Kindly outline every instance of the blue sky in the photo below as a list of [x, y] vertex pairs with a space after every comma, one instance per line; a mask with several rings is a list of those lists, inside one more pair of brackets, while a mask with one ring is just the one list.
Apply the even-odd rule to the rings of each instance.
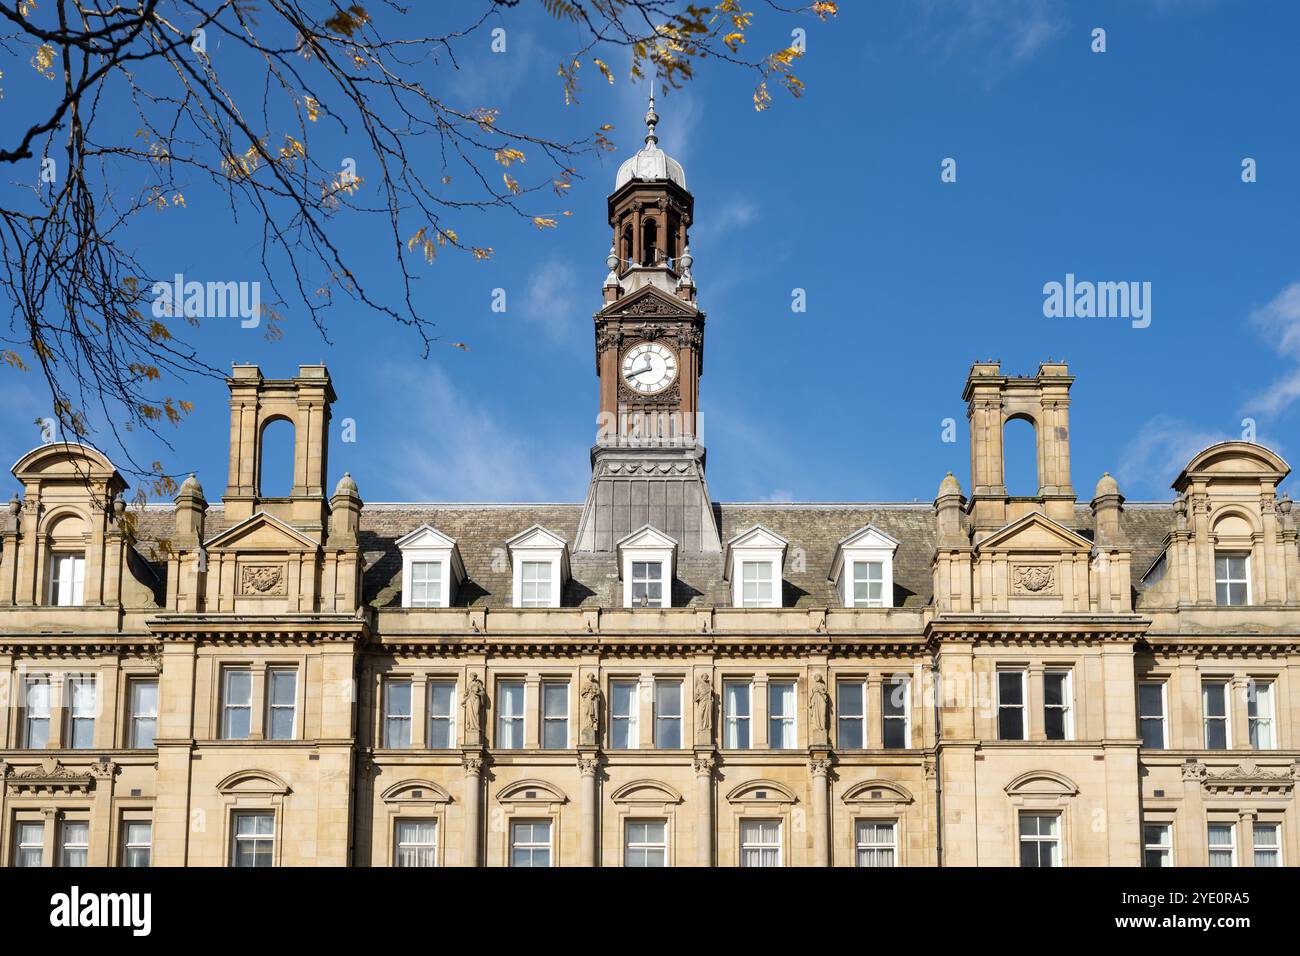
[[[707, 63], [691, 86], [659, 100], [661, 144], [684, 164], [697, 206], [692, 242], [700, 302], [709, 314], [702, 399], [711, 491], [716, 500], [929, 501], [948, 469], [970, 485], [962, 384], [972, 359], [1000, 358], [1010, 374], [1032, 374], [1039, 360], [1066, 358], [1077, 378], [1072, 392], [1072, 479], [1084, 501], [1104, 469], [1116, 473], [1129, 499], [1161, 499], [1190, 454], [1217, 439], [1241, 437], [1243, 418], [1255, 419], [1258, 440], [1289, 456], [1300, 411], [1300, 201], [1295, 4], [1200, 0], [1071, 4], [1041, 0], [846, 2], [835, 24], [809, 22], [801, 101], [775, 91], [772, 110], [753, 112], [749, 77]], [[197, 338], [214, 365], [256, 361], [267, 377], [289, 377], [300, 363], [328, 363], [337, 391], [329, 481], [350, 470], [367, 500], [582, 500], [597, 412], [591, 314], [599, 305], [609, 239], [604, 206], [618, 163], [640, 145], [645, 89], [585, 76], [581, 102], [566, 108], [554, 69], [574, 37], [535, 10], [506, 13], [507, 54], [491, 54], [486, 33], [432, 75], [445, 95], [550, 129], [580, 131], [610, 121], [618, 153], [584, 160], [561, 227], [551, 232], [499, 218], [460, 227], [497, 250], [489, 264], [447, 255], [419, 271], [418, 306], [448, 340], [468, 343], [469, 352], [436, 345], [426, 360], [410, 331], [353, 307], [331, 317], [332, 346], [292, 307], [278, 342], [229, 322], [204, 325]], [[257, 229], [196, 188], [184, 213], [135, 226], [141, 257], [159, 275], [221, 280], [257, 277]], [[162, 453], [175, 472], [195, 470], [213, 502], [224, 488], [229, 413], [222, 383], [200, 380], [188, 389], [198, 408]], [[1139, 330], [1123, 319], [1043, 317], [1043, 283], [1079, 279], [1151, 282], [1151, 326]], [[3, 370], [0, 450], [13, 460], [39, 440], [33, 421], [48, 403], [36, 379]], [[376, 235], [358, 227], [347, 235], [373, 287], [393, 282]], [[1021, 444], [1008, 464], [1022, 489], [1030, 463]], [[1107, 52], [1090, 52], [1092, 28], [1107, 29]], [[1257, 160], [1258, 182], [1241, 182], [1244, 157]], [[940, 182], [944, 158], [957, 160], [957, 182]], [[341, 419], [355, 419], [356, 442], [340, 442]], [[491, 311], [492, 289], [507, 290], [507, 312]], [[794, 288], [806, 289], [807, 312], [790, 311]], [[943, 419], [957, 420], [957, 442], [943, 442]], [[158, 456], [142, 439], [140, 460]], [[418, 4], [408, 18], [435, 15]]]

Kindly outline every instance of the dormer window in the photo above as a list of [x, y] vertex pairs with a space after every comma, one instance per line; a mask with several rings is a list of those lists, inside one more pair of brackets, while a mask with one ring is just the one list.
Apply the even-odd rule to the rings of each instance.
[[535, 525], [506, 542], [513, 566], [513, 605], [518, 608], [560, 608], [563, 586], [569, 575], [568, 547], [565, 539], [539, 526]]
[[57, 553], [51, 556], [50, 567], [50, 582], [48, 604], [52, 606], [71, 607], [83, 606], [84, 600], [85, 557], [84, 553]]
[[829, 577], [835, 584], [843, 606], [863, 608], [887, 608], [893, 606], [893, 586], [892, 563], [899, 541], [869, 524], [843, 539], [837, 545]]
[[403, 557], [402, 606], [406, 608], [444, 608], [452, 606], [456, 589], [466, 576], [456, 541], [425, 524], [397, 540], [396, 544]]
[[1249, 582], [1250, 556], [1245, 553], [1234, 553], [1216, 552], [1215, 557], [1215, 582], [1216, 604], [1220, 606], [1245, 606], [1250, 604], [1250, 589]]
[[734, 607], [775, 608], [782, 606], [782, 573], [788, 541], [780, 536], [760, 526], [755, 526], [732, 539], [727, 545], [725, 560], [725, 574], [732, 584]]
[[632, 608], [666, 608], [672, 606], [671, 595], [677, 541], [651, 526], [646, 525], [617, 542], [621, 578], [623, 583], [623, 605]]

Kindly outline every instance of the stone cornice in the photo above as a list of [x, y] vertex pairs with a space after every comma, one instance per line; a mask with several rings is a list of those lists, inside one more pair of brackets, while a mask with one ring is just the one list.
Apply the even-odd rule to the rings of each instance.
[[59, 758], [49, 757], [36, 766], [19, 769], [6, 762], [0, 761], [0, 777], [11, 791], [42, 793], [87, 793], [94, 788], [99, 780], [110, 779], [120, 771], [118, 765], [110, 760], [102, 760], [91, 764], [85, 769], [75, 769], [65, 766]]
[[147, 624], [154, 635], [163, 642], [186, 642], [236, 644], [261, 643], [309, 644], [324, 643], [362, 643], [369, 634], [368, 620], [362, 616], [323, 614], [301, 615], [294, 614], [274, 615], [207, 614], [203, 615], [168, 615], [150, 619]]

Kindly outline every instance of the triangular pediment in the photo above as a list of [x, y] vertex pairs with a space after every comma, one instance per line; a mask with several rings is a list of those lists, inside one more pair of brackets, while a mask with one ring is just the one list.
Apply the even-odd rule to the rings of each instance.
[[1093, 542], [1038, 512], [1033, 512], [1005, 526], [980, 542], [976, 548], [977, 552], [995, 551], [1091, 551]]
[[425, 524], [397, 539], [394, 543], [399, 550], [435, 549], [440, 550], [452, 549], [458, 546], [456, 541], [433, 528]]
[[614, 317], [630, 319], [695, 318], [700, 312], [691, 303], [651, 285], [646, 285], [631, 292], [605, 307], [599, 314], [606, 317]]
[[618, 549], [657, 549], [670, 550], [678, 548], [678, 541], [649, 524], [645, 524], [639, 529], [627, 535], [618, 541], [616, 545]]
[[788, 540], [760, 525], [756, 525], [732, 538], [727, 545], [728, 550], [743, 549], [785, 549], [788, 545]]
[[528, 529], [509, 539], [506, 543], [507, 547], [512, 550], [518, 550], [567, 549], [567, 540], [539, 525], [534, 525]]
[[206, 550], [234, 549], [245, 550], [288, 551], [318, 550], [320, 543], [279, 519], [264, 512], [258, 512], [242, 522], [207, 540], [204, 544]]
[[896, 550], [900, 543], [898, 540], [878, 529], [873, 525], [869, 524], [838, 541], [837, 548], [842, 549], [879, 549]]

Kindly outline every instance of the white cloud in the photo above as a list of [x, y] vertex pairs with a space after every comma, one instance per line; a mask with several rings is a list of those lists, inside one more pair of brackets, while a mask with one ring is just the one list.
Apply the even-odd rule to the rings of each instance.
[[[1286, 287], [1270, 302], [1252, 312], [1249, 321], [1270, 343], [1279, 356], [1300, 362], [1300, 281]], [[1274, 415], [1286, 409], [1300, 396], [1300, 365], [1252, 398], [1249, 406], [1265, 414]]]
[[[578, 276], [572, 264], [558, 258], [551, 258], [544, 261], [532, 271], [528, 279], [519, 313], [525, 320], [539, 324], [551, 339], [563, 339], [580, 326], [579, 320], [582, 314], [575, 291], [578, 287]], [[603, 277], [597, 276], [588, 283], [593, 286]]]
[[1124, 448], [1114, 474], [1125, 496], [1134, 499], [1166, 499], [1170, 493], [1169, 489], [1178, 472], [1197, 453], [1210, 445], [1239, 436], [1204, 431], [1182, 420], [1165, 415], [1157, 415], [1144, 423]]
[[1058, 0], [927, 0], [924, 6], [924, 15], [930, 38], [943, 47], [948, 56], [965, 51], [983, 52], [993, 62], [1004, 65], [1015, 65], [1030, 59], [1065, 29], [1066, 23], [1064, 4]]
[[402, 500], [434, 501], [581, 501], [589, 479], [585, 445], [559, 443], [537, 427], [543, 416], [535, 407], [521, 406], [519, 421], [504, 420], [458, 389], [443, 370], [429, 363], [416, 372], [389, 367], [385, 373], [393, 388], [406, 396], [401, 426], [381, 440], [379, 458], [373, 464], [389, 478], [391, 491]]

